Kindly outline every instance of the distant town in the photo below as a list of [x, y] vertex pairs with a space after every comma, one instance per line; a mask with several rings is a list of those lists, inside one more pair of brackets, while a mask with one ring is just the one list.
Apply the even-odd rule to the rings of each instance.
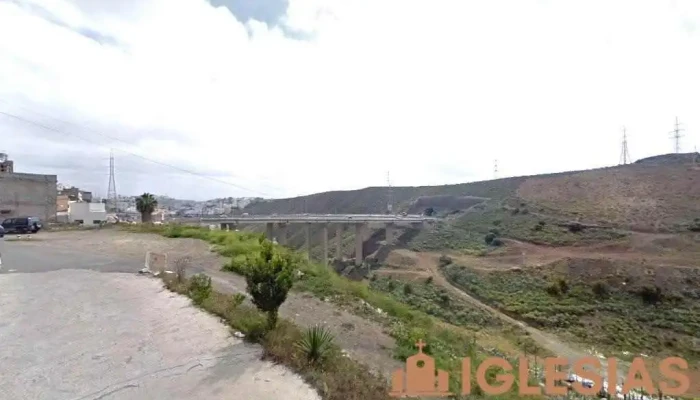
[[[16, 172], [14, 163], [6, 153], [0, 153], [0, 222], [5, 219], [19, 217], [36, 217], [46, 222], [73, 223], [88, 225], [97, 225], [107, 222], [126, 221], [140, 221], [141, 215], [136, 208], [136, 199], [139, 195], [127, 196], [117, 196], [115, 207], [108, 208], [108, 199], [94, 196], [92, 192], [70, 185], [59, 183], [57, 175], [46, 175]], [[151, 217], [153, 222], [164, 221], [170, 218], [181, 218], [205, 216], [229, 216], [242, 213], [242, 209], [254, 202], [266, 201], [260, 197], [221, 198], [204, 201], [184, 200], [153, 194], [159, 204]]]

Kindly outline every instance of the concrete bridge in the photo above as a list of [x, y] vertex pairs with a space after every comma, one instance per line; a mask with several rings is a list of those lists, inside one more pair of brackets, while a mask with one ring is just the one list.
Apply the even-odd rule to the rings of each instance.
[[[369, 227], [379, 225], [386, 229], [386, 240], [389, 244], [394, 238], [394, 229], [398, 226], [410, 226], [417, 229], [438, 219], [419, 215], [347, 214], [283, 214], [278, 215], [247, 215], [219, 218], [205, 218], [197, 219], [198, 223], [218, 224], [222, 230], [232, 230], [237, 229], [238, 225], [257, 224], [266, 224], [266, 236], [271, 240], [277, 238], [278, 243], [285, 245], [287, 240], [287, 225], [292, 224], [305, 224], [306, 238], [306, 250], [310, 253], [311, 243], [310, 224], [322, 224], [322, 243], [323, 251], [322, 262], [327, 266], [329, 249], [328, 231], [331, 224], [336, 227], [335, 239], [336, 253], [336, 258], [341, 259], [341, 252], [342, 234], [348, 224], [354, 226], [355, 232], [355, 265], [361, 265], [364, 259], [363, 250], [363, 242], [368, 239]], [[188, 219], [182, 219], [178, 221], [184, 222]]]

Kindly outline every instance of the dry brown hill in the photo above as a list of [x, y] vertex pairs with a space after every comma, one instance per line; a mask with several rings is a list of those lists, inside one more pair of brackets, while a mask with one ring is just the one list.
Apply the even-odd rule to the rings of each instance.
[[[695, 162], [698, 153], [663, 155], [640, 160], [634, 164], [607, 168], [554, 174], [508, 178], [453, 185], [391, 188], [391, 197], [398, 211], [419, 212], [430, 207], [443, 214], [461, 213], [480, 203], [499, 208], [501, 214], [508, 214], [521, 203], [526, 205], [528, 212], [562, 220], [573, 219], [588, 223], [603, 224], [622, 229], [653, 231], [665, 231], [682, 230], [684, 225], [693, 224], [695, 218], [700, 218], [700, 170]], [[358, 190], [328, 192], [293, 198], [273, 200], [250, 205], [245, 211], [252, 214], [293, 213], [385, 213], [390, 191], [385, 187], [370, 187]]]

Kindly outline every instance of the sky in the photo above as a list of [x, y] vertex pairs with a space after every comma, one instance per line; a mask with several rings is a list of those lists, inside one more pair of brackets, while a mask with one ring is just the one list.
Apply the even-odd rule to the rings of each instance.
[[59, 182], [107, 195], [110, 151], [114, 154], [117, 192], [128, 196], [146, 192], [198, 200], [219, 197], [289, 197], [317, 192], [387, 185], [402, 186], [447, 184], [492, 179], [497, 159], [499, 177], [524, 175], [610, 166], [619, 163], [623, 125], [632, 159], [675, 151], [670, 135], [676, 116], [684, 129], [680, 150], [690, 152], [700, 141], [700, 2], [693, 0], [489, 0], [0, 0], [0, 151], [8, 152], [18, 172], [57, 174]]

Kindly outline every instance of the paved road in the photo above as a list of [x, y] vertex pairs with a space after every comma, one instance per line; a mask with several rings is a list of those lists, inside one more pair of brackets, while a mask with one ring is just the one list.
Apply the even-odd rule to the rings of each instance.
[[285, 369], [260, 360], [261, 349], [232, 337], [228, 329], [215, 318], [191, 306], [189, 300], [163, 289], [158, 280], [133, 273], [143, 267], [143, 260], [131, 259], [120, 260], [94, 254], [84, 254], [37, 242], [0, 242], [2, 265], [0, 275], [0, 400], [51, 400], [228, 399], [240, 397], [253, 400], [293, 399], [319, 399], [318, 395], [299, 378]]

